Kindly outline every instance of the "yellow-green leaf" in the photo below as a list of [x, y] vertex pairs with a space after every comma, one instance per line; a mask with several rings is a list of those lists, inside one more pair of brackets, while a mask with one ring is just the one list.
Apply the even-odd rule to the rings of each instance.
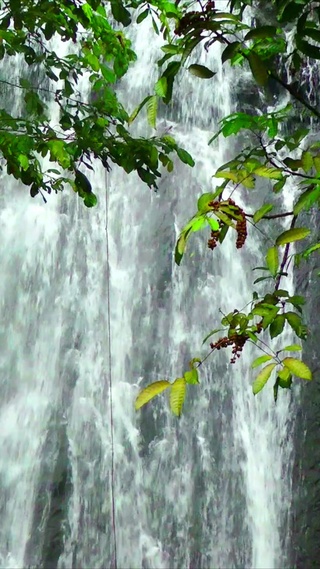
[[190, 359], [189, 365], [190, 369], [194, 369], [194, 364], [197, 363], [201, 364], [202, 362], [203, 361], [199, 358], [196, 357], [191, 360]]
[[311, 185], [299, 198], [294, 207], [293, 211], [294, 215], [298, 215], [302, 210], [308, 211], [315, 202], [319, 199], [320, 191], [320, 187], [318, 184], [317, 186]]
[[260, 221], [263, 217], [273, 209], [273, 205], [271, 204], [265, 204], [258, 210], [257, 210], [253, 216], [253, 220], [255, 224], [256, 223]]
[[282, 175], [282, 170], [281, 170], [277, 168], [264, 166], [260, 166], [254, 170], [253, 173], [258, 176], [267, 178], [272, 179], [282, 179], [283, 173]]
[[314, 166], [318, 174], [320, 171], [320, 156], [315, 156], [313, 159]]
[[302, 166], [304, 171], [307, 173], [312, 169], [313, 165], [313, 158], [310, 152], [304, 151], [301, 156]]
[[283, 347], [281, 351], [301, 351], [302, 349], [303, 348], [299, 345], [295, 344], [287, 346], [284, 349]]
[[151, 97], [150, 98], [146, 103], [147, 107], [147, 114], [148, 122], [151, 127], [155, 129], [156, 128], [157, 108], [157, 96], [155, 95]]
[[273, 370], [277, 364], [275, 363], [271, 363], [264, 367], [258, 375], [255, 380], [252, 386], [253, 394], [255, 395], [261, 391], [267, 382], [270, 377]]
[[304, 239], [306, 237], [310, 234], [310, 229], [306, 228], [295, 228], [286, 231], [279, 235], [277, 239], [276, 240], [276, 245], [279, 245], [278, 246]]
[[251, 367], [253, 369], [268, 361], [269, 361], [274, 358], [273, 357], [269, 355], [264, 355], [257, 358], [252, 362]]
[[172, 385], [170, 393], [170, 409], [176, 416], [180, 417], [186, 393], [186, 382], [185, 378], [177, 378]]
[[148, 402], [154, 397], [172, 385], [168, 380], [162, 380], [153, 383], [149, 385], [140, 392], [137, 397], [135, 403], [135, 409], [137, 410], [139, 409]]
[[272, 247], [268, 249], [266, 256], [266, 263], [269, 270], [272, 276], [276, 276], [278, 270], [279, 262], [278, 248], [276, 247]]
[[186, 382], [186, 383], [193, 384], [199, 384], [198, 373], [197, 369], [195, 368], [194, 368], [190, 371], [188, 371], [184, 373], [184, 378]]
[[292, 358], [288, 357], [290, 358], [285, 358], [282, 362], [284, 366], [285, 366], [296, 376], [306, 380], [312, 380], [312, 373], [308, 366], [303, 362], [302, 361], [295, 358]]
[[163, 76], [156, 82], [155, 87], [155, 91], [158, 96], [163, 98], [164, 97], [166, 96], [167, 92], [167, 78], [164, 76]]

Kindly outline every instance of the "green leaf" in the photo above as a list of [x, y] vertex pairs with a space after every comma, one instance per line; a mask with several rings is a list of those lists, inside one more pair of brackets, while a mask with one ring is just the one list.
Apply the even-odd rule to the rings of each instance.
[[269, 276], [267, 277], [260, 277], [256, 279], [253, 283], [254, 284], [256, 284], [263, 281], [270, 279], [274, 278], [273, 277], [269, 277]]
[[170, 408], [173, 413], [180, 418], [182, 409], [185, 398], [186, 392], [186, 382], [185, 378], [177, 378], [172, 385], [170, 393]]
[[177, 241], [175, 249], [175, 261], [177, 265], [180, 265], [185, 249], [187, 241], [188, 238], [190, 234], [191, 228], [187, 230], [189, 231], [182, 231]]
[[211, 331], [204, 339], [202, 343], [203, 344], [213, 335], [216, 333], [217, 333], [223, 330], [224, 329], [215, 329]]
[[262, 26], [255, 28], [251, 30], [245, 35], [244, 39], [245, 41], [253, 39], [257, 39], [274, 38], [277, 36], [277, 28], [273, 26], [267, 25], [266, 26]]
[[224, 50], [221, 57], [222, 63], [224, 63], [235, 55], [239, 49], [241, 45], [242, 44], [238, 41], [234, 41], [236, 42], [229, 43], [225, 49]]
[[215, 194], [211, 192], [209, 193], [205, 193], [200, 196], [197, 203], [197, 207], [199, 211], [199, 212], [204, 213], [211, 211], [212, 211], [212, 207], [207, 204], [211, 203], [215, 198]]
[[310, 234], [310, 229], [306, 228], [294, 228], [283, 232], [281, 235], [280, 234], [276, 240], [276, 245], [280, 246], [289, 243], [304, 239], [305, 238]]
[[280, 351], [301, 351], [302, 349], [302, 347], [300, 345], [296, 344], [291, 344], [293, 345], [285, 346], [287, 347], [281, 349]]
[[306, 301], [304, 296], [300, 295], [295, 295], [288, 298], [288, 302], [289, 302], [295, 306], [296, 307], [302, 305], [304, 305]]
[[278, 376], [277, 381], [279, 386], [284, 389], [290, 389], [292, 382], [292, 375], [290, 371], [287, 367], [285, 367], [278, 371]]
[[304, 8], [304, 4], [300, 4], [293, 1], [291, 1], [286, 5], [281, 15], [279, 19], [280, 21], [285, 23], [285, 24], [294, 20], [300, 15]]
[[295, 358], [285, 358], [281, 363], [285, 366], [296, 376], [306, 380], [312, 380], [312, 373], [308, 366], [303, 362], [302, 361]]
[[147, 109], [147, 116], [149, 125], [153, 128], [156, 129], [157, 108], [157, 96], [155, 95], [150, 97], [146, 103]]
[[129, 25], [131, 22], [131, 17], [130, 13], [123, 5], [121, 0], [111, 0], [111, 8], [112, 14], [116, 21], [122, 23], [125, 27]]
[[161, 380], [163, 381], [158, 381], [153, 383], [149, 385], [140, 392], [137, 397], [135, 403], [135, 409], [137, 410], [139, 409], [148, 402], [154, 397], [166, 389], [172, 386], [172, 384], [166, 380]]
[[192, 167], [196, 164], [195, 163], [191, 155], [185, 150], [179, 147], [177, 147], [176, 151], [178, 156], [182, 162]]
[[197, 369], [193, 369], [184, 373], [184, 378], [186, 382], [186, 383], [193, 384], [199, 384], [198, 373]]
[[17, 157], [17, 159], [20, 165], [23, 170], [27, 170], [29, 166], [29, 160], [27, 156], [23, 154], [19, 154]]
[[293, 209], [294, 215], [298, 215], [302, 210], [308, 211], [312, 206], [320, 197], [320, 186], [311, 186], [300, 196]]
[[282, 189], [284, 186], [286, 182], [287, 177], [282, 177], [284, 178], [275, 183], [273, 187], [273, 192], [275, 193], [279, 193]]
[[252, 74], [257, 84], [261, 86], [265, 86], [268, 81], [268, 72], [263, 61], [261, 59], [253, 50], [247, 55]]
[[198, 231], [203, 228], [207, 226], [207, 220], [205, 216], [204, 215], [196, 218], [194, 218], [191, 228], [191, 230], [194, 232]]
[[285, 323], [285, 316], [282, 314], [278, 314], [270, 325], [269, 331], [271, 339], [272, 338], [274, 338], [281, 334], [283, 330]]
[[212, 71], [203, 65], [193, 64], [188, 67], [188, 71], [193, 75], [194, 75], [203, 79], [209, 79], [213, 77], [216, 73]]
[[268, 249], [266, 256], [266, 263], [269, 270], [273, 277], [275, 277], [277, 273], [279, 264], [279, 260], [278, 249], [277, 247], [272, 247]]
[[272, 360], [274, 358], [270, 355], [264, 355], [257, 358], [252, 362], [251, 367], [253, 369], [268, 361]]
[[230, 227], [226, 224], [223, 224], [222, 229], [221, 227], [218, 239], [219, 243], [222, 244], [228, 232], [229, 228]]
[[293, 312], [290, 311], [285, 313], [285, 317], [288, 323], [298, 336], [300, 336], [301, 330], [301, 316]]
[[164, 76], [163, 76], [156, 82], [155, 87], [155, 91], [158, 96], [162, 98], [166, 96], [167, 92], [167, 78]]
[[270, 179], [282, 179], [282, 170], [272, 167], [261, 166], [259, 167], [254, 169], [253, 173], [258, 176]]
[[[200, 358], [196, 357], [194, 358], [193, 358], [189, 361], [189, 365], [190, 369], [194, 369], [194, 364], [196, 363], [201, 364], [202, 362], [202, 360]], [[197, 367], [199, 367], [198, 365]]]
[[309, 247], [302, 253], [302, 257], [306, 259], [315, 251], [319, 249], [320, 247], [320, 242]]
[[75, 180], [76, 187], [78, 192], [81, 197], [85, 197], [85, 194], [89, 194], [93, 191], [92, 190], [91, 184], [88, 179], [81, 171], [77, 170], [76, 169]]
[[145, 98], [136, 108], [129, 117], [128, 122], [129, 125], [133, 122], [141, 110], [152, 97], [152, 95], [150, 95], [146, 97]]
[[278, 386], [278, 381], [276, 381], [273, 388], [274, 398], [275, 403], [277, 402], [278, 394], [278, 390], [279, 384]]
[[219, 227], [219, 222], [211, 217], [206, 216], [206, 219], [208, 223], [213, 231], [218, 231], [220, 226]]
[[273, 370], [277, 364], [275, 363], [271, 363], [264, 367], [258, 375], [255, 380], [252, 386], [253, 394], [255, 395], [261, 391], [267, 382], [270, 377]]
[[97, 198], [95, 194], [91, 192], [85, 195], [83, 200], [86, 207], [93, 207], [97, 205]]
[[258, 223], [264, 216], [272, 210], [274, 206], [271, 204], [265, 204], [258, 210], [257, 210], [253, 216], [253, 219], [254, 223]]
[[307, 174], [313, 167], [313, 158], [311, 153], [306, 151], [304, 151], [301, 156], [302, 167]]
[[148, 15], [149, 14], [149, 10], [148, 8], [146, 9], [138, 15], [137, 19], [136, 20], [136, 21], [138, 24], [142, 22]]

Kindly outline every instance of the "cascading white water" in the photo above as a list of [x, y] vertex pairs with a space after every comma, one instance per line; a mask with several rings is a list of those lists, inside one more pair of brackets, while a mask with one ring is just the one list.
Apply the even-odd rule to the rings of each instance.
[[[243, 252], [237, 252], [231, 237], [215, 252], [207, 250], [204, 236], [192, 238], [180, 269], [174, 265], [172, 253], [178, 229], [194, 214], [197, 197], [214, 186], [213, 172], [228, 156], [229, 141], [220, 140], [211, 148], [206, 144], [221, 117], [231, 111], [232, 72], [221, 69], [214, 47], [207, 56], [209, 66], [219, 73], [207, 83], [184, 73], [177, 83], [174, 104], [159, 121], [159, 128], [172, 132], [197, 160], [193, 170], [177, 162], [173, 175], [164, 173], [157, 195], [149, 191], [134, 174], [127, 176], [115, 168], [108, 180], [98, 168], [93, 183], [100, 198], [98, 208], [89, 211], [71, 195], [53, 196], [47, 205], [30, 199], [21, 188], [8, 191], [1, 210], [2, 396], [0, 416], [0, 516], [0, 567], [106, 568], [114, 566], [111, 500], [111, 450], [109, 392], [109, 363], [112, 369], [117, 561], [118, 568], [152, 569], [275, 568], [288, 566], [290, 496], [292, 455], [290, 393], [283, 393], [274, 407], [271, 386], [254, 399], [251, 389], [252, 375], [249, 366], [255, 355], [247, 349], [238, 363], [231, 366], [225, 353], [214, 354], [201, 369], [201, 386], [190, 386], [182, 420], [170, 416], [165, 394], [136, 414], [133, 405], [138, 387], [161, 378], [175, 379], [185, 371], [191, 357], [206, 355], [201, 340], [221, 320], [221, 315], [250, 301], [252, 273], [259, 247], [255, 233]], [[133, 108], [151, 89], [158, 41], [146, 23], [131, 27], [139, 64], [133, 67], [121, 86], [127, 105]], [[111, 360], [108, 351], [108, 317], [111, 325]], [[142, 118], [137, 128], [141, 135], [146, 127]], [[109, 260], [106, 253], [106, 223], [108, 228]], [[108, 281], [110, 286], [110, 311], [108, 315]]]

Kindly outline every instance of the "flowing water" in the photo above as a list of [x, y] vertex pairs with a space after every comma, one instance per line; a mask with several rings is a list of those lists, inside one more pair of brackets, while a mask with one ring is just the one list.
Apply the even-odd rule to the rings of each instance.
[[[92, 180], [99, 196], [99, 207], [89, 211], [71, 194], [50, 197], [48, 205], [31, 199], [24, 190], [5, 180], [1, 208], [1, 293], [0, 522], [0, 567], [32, 567], [78, 569], [115, 567], [115, 541], [118, 569], [153, 569], [274, 568], [289, 566], [292, 453], [291, 393], [281, 393], [276, 407], [273, 403], [271, 385], [256, 398], [252, 397], [250, 363], [258, 354], [248, 348], [236, 365], [230, 365], [228, 355], [218, 352], [201, 367], [201, 385], [189, 387], [184, 413], [180, 421], [169, 413], [166, 392], [136, 414], [133, 403], [139, 388], [154, 380], [181, 376], [192, 357], [206, 355], [206, 348], [201, 346], [203, 337], [220, 322], [222, 312], [241, 308], [251, 299], [252, 275], [260, 245], [255, 233], [243, 251], [235, 250], [234, 236], [213, 252], [207, 249], [205, 235], [191, 239], [180, 269], [174, 265], [172, 253], [178, 230], [194, 214], [197, 196], [214, 188], [213, 171], [231, 156], [230, 140], [220, 139], [211, 148], [206, 144], [221, 117], [233, 110], [231, 96], [235, 79], [230, 71], [220, 69], [218, 54], [214, 49], [202, 61], [218, 72], [213, 81], [202, 81], [183, 72], [170, 110], [161, 109], [158, 130], [172, 133], [197, 160], [194, 170], [177, 162], [173, 175], [164, 173], [157, 193], [150, 192], [134, 174], [127, 176], [115, 168], [108, 177], [98, 167]], [[145, 23], [131, 30], [139, 61], [120, 86], [120, 95], [132, 109], [149, 91], [159, 42]], [[148, 134], [143, 116], [136, 127], [140, 134]], [[112, 474], [112, 425], [114, 434], [114, 470]], [[113, 417], [110, 413], [110, 380], [112, 384]], [[112, 485], [115, 499], [115, 517], [112, 513]]]

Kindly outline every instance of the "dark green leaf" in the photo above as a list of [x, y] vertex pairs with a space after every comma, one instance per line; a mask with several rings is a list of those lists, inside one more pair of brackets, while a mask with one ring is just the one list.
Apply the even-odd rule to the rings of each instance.
[[111, 8], [112, 14], [116, 21], [121, 22], [124, 26], [128, 26], [131, 22], [131, 17], [130, 13], [123, 5], [122, 1], [120, 0], [111, 0]]
[[277, 28], [273, 26], [267, 25], [263, 26], [261, 26], [253, 29], [248, 32], [245, 36], [244, 39], [245, 41], [253, 39], [261, 39], [270, 38], [272, 39], [277, 36]]
[[213, 77], [216, 73], [212, 71], [203, 65], [193, 64], [188, 67], [188, 71], [193, 75], [194, 75], [203, 79], [209, 79]]
[[285, 323], [285, 316], [282, 314], [278, 314], [270, 325], [269, 331], [271, 339], [272, 338], [274, 338], [281, 334], [283, 330]]
[[265, 64], [258, 55], [258, 54], [252, 51], [247, 55], [252, 74], [257, 84], [261, 86], [265, 86], [268, 81], [268, 72]]
[[149, 12], [149, 8], [146, 9], [138, 15], [136, 22], [139, 24], [140, 23], [148, 16]]
[[287, 321], [291, 327], [300, 338], [301, 328], [301, 316], [293, 312], [290, 311], [285, 313], [285, 317]]
[[222, 63], [223, 63], [232, 58], [237, 52], [241, 45], [242, 44], [238, 41], [234, 41], [236, 42], [229, 43], [225, 49], [224, 50], [221, 57]]

